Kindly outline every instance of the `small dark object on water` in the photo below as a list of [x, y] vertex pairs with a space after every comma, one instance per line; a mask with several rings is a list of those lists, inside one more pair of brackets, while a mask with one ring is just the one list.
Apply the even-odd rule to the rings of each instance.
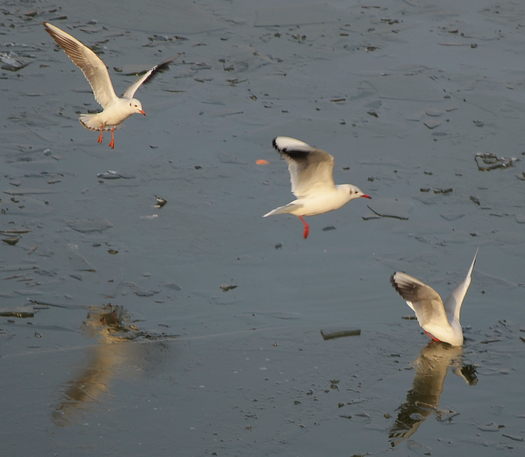
[[434, 188], [434, 190], [433, 190], [435, 194], [439, 193], [446, 194], [450, 193], [454, 190], [452, 188], [442, 189], [438, 188]]
[[417, 317], [412, 315], [410, 316], [402, 316], [402, 319], [407, 320], [417, 320]]
[[280, 242], [274, 245], [275, 249], [281, 249], [283, 246], [284, 245]]
[[480, 200], [477, 198], [473, 196], [470, 196], [470, 200], [479, 206], [480, 206]]
[[353, 327], [333, 326], [335, 327], [329, 327], [321, 330], [321, 334], [324, 340], [326, 340], [344, 337], [355, 336], [359, 336], [361, 333], [361, 329]]
[[156, 205], [153, 207], [158, 208], [162, 208], [167, 202], [168, 201], [158, 196], [155, 196], [155, 197], [157, 201]]
[[323, 231], [327, 231], [336, 230], [336, 227], [332, 225], [333, 226], [327, 226], [322, 229]]
[[219, 287], [225, 292], [232, 290], [238, 287], [237, 285], [229, 284], [224, 284]]
[[17, 244], [20, 239], [20, 237], [18, 236], [16, 237], [11, 237], [4, 239], [2, 239], [3, 243], [4, 241], [5, 243], [13, 246]]
[[483, 340], [479, 343], [484, 344], [494, 343], [502, 340], [499, 338], [488, 338], [490, 339]]

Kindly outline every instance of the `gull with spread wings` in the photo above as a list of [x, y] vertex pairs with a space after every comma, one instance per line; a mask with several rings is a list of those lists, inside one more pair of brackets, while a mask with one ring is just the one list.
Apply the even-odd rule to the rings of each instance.
[[434, 289], [415, 278], [402, 272], [397, 272], [392, 275], [390, 280], [392, 285], [415, 313], [420, 325], [433, 340], [440, 341], [456, 346], [463, 346], [463, 334], [460, 322], [460, 313], [463, 302], [471, 282], [471, 276], [477, 258], [478, 248], [466, 277], [451, 293], [444, 303], [440, 296]]
[[103, 108], [102, 112], [94, 114], [81, 114], [79, 120], [84, 127], [92, 130], [101, 131], [97, 142], [102, 143], [103, 130], [111, 130], [111, 138], [110, 147], [114, 149], [114, 131], [123, 121], [133, 114], [139, 113], [145, 115], [141, 102], [133, 97], [142, 84], [156, 72], [176, 59], [180, 54], [173, 56], [156, 65], [137, 79], [124, 93], [122, 97], [118, 97], [115, 92], [106, 66], [103, 62], [94, 52], [72, 36], [50, 23], [43, 22], [45, 29], [66, 53], [76, 66], [80, 68], [92, 88], [95, 99]]
[[309, 226], [303, 217], [317, 215], [340, 208], [352, 200], [360, 197], [371, 198], [354, 185], [348, 184], [335, 185], [333, 177], [334, 157], [323, 150], [315, 148], [297, 139], [279, 136], [273, 140], [273, 146], [287, 162], [291, 179], [292, 191], [297, 199], [286, 205], [277, 208], [267, 213], [263, 217], [279, 214], [292, 214], [298, 216], [304, 225], [303, 237], [307, 239], [309, 232]]

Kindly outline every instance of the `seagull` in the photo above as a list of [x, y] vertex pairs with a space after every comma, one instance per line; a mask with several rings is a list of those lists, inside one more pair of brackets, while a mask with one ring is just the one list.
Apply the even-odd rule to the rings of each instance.
[[43, 22], [45, 29], [66, 53], [75, 65], [79, 67], [91, 86], [96, 100], [103, 108], [102, 112], [94, 114], [81, 114], [79, 120], [84, 127], [92, 130], [101, 131], [97, 142], [102, 143], [103, 131], [111, 130], [111, 138], [110, 147], [114, 149], [114, 129], [131, 115], [138, 113], [146, 115], [139, 100], [133, 98], [138, 89], [151, 75], [177, 58], [181, 53], [171, 57], [156, 65], [144, 74], [126, 90], [121, 98], [116, 95], [107, 69], [104, 63], [94, 52], [72, 36], [50, 23]]
[[434, 289], [413, 277], [401, 272], [395, 272], [390, 279], [391, 284], [401, 296], [414, 311], [420, 325], [433, 340], [447, 343], [453, 346], [463, 346], [463, 334], [460, 322], [460, 312], [462, 304], [471, 282], [471, 276], [476, 260], [479, 249], [478, 248], [466, 277], [451, 293], [444, 303], [441, 297]]
[[309, 236], [309, 226], [302, 216], [312, 216], [335, 210], [343, 206], [353, 199], [361, 197], [372, 199], [357, 187], [349, 184], [335, 185], [333, 178], [334, 157], [326, 152], [311, 146], [299, 140], [293, 138], [280, 136], [275, 138], [272, 143], [274, 147], [287, 162], [291, 178], [292, 190], [297, 199], [286, 205], [277, 208], [267, 213], [263, 217], [278, 214], [292, 214], [298, 216], [304, 225], [304, 240]]

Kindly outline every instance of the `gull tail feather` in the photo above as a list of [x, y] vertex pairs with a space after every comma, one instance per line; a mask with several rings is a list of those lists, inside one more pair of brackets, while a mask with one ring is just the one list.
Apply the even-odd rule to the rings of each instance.
[[263, 217], [280, 214], [289, 214], [303, 206], [303, 205], [300, 204], [290, 203], [289, 204], [279, 207], [265, 214]]
[[[96, 119], [98, 113], [94, 114], [81, 114], [79, 118], [80, 123], [86, 128], [92, 130], [100, 130], [100, 121]], [[105, 127], [104, 130], [109, 130], [111, 129]]]

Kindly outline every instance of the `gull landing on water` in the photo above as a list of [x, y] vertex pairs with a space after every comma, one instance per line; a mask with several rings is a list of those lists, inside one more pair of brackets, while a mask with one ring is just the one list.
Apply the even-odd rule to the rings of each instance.
[[277, 208], [267, 213], [263, 217], [278, 214], [292, 214], [298, 216], [304, 225], [304, 238], [308, 238], [309, 226], [303, 217], [317, 215], [340, 208], [355, 198], [363, 197], [370, 199], [371, 197], [365, 194], [357, 187], [349, 184], [335, 185], [333, 175], [334, 160], [333, 156], [322, 150], [313, 147], [299, 140], [287, 137], [278, 137], [273, 140], [273, 146], [284, 158], [288, 164], [289, 172], [291, 177], [292, 191], [297, 199], [286, 205]]
[[75, 65], [79, 67], [91, 86], [96, 100], [103, 108], [102, 112], [95, 114], [81, 114], [79, 120], [84, 127], [92, 130], [101, 131], [97, 142], [102, 143], [103, 130], [111, 130], [111, 138], [110, 147], [114, 149], [114, 129], [132, 114], [140, 113], [146, 115], [139, 100], [133, 98], [139, 87], [158, 70], [167, 65], [182, 54], [178, 54], [167, 59], [152, 68], [143, 75], [126, 90], [121, 99], [116, 95], [106, 66], [94, 52], [70, 35], [52, 24], [43, 22], [45, 29], [66, 53]]
[[463, 334], [460, 322], [460, 312], [462, 304], [471, 282], [471, 276], [476, 260], [479, 249], [478, 248], [466, 277], [452, 292], [444, 303], [439, 295], [434, 289], [415, 278], [401, 272], [397, 272], [392, 275], [390, 280], [392, 285], [401, 296], [414, 311], [420, 325], [432, 339], [450, 344], [454, 346], [463, 346]]

